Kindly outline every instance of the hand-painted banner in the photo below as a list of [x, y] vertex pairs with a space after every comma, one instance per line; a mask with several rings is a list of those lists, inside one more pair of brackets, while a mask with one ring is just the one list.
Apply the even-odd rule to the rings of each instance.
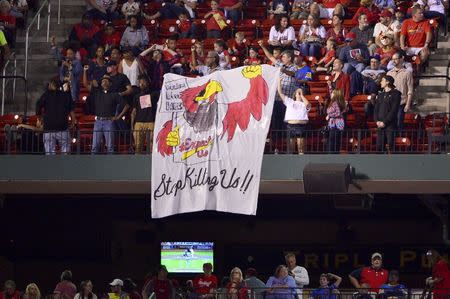
[[180, 213], [211, 210], [252, 215], [256, 214], [262, 158], [270, 121], [279, 73], [278, 69], [267, 65], [259, 65], [238, 68], [232, 70], [215, 72], [207, 76], [196, 78], [189, 78], [173, 74], [165, 74], [158, 106], [155, 125], [152, 164], [152, 218], [159, 218]]

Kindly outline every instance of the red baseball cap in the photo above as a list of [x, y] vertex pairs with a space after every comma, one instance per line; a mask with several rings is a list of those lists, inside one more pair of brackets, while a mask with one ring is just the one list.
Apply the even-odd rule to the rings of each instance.
[[380, 15], [380, 17], [391, 17], [393, 16], [392, 12], [386, 9], [385, 10], [384, 9]]

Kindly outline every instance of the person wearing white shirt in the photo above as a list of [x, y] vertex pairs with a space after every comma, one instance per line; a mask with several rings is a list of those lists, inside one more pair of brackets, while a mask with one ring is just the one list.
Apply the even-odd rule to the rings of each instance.
[[273, 25], [270, 30], [268, 43], [272, 46], [276, 46], [287, 47], [291, 46], [295, 39], [295, 32], [294, 28], [290, 25], [289, 18], [285, 16], [277, 17], [274, 27]]
[[382, 34], [389, 32], [394, 35], [394, 40], [396, 45], [399, 45], [399, 38], [401, 27], [399, 21], [394, 19], [394, 15], [388, 10], [384, 10], [380, 15], [380, 21], [375, 25], [374, 30], [373, 37], [375, 38], [375, 42], [379, 47], [383, 46], [381, 39]]
[[121, 9], [124, 16], [127, 18], [130, 16], [134, 15], [138, 15], [140, 12], [140, 7], [139, 3], [134, 1], [135, 0], [128, 0], [127, 2], [122, 5], [122, 9]]
[[[294, 137], [296, 140], [299, 156], [304, 153], [304, 132], [309, 119], [308, 115], [311, 105], [307, 99], [303, 94], [302, 88], [298, 88], [294, 93], [295, 100], [283, 94], [281, 85], [281, 81], [279, 78], [278, 87], [278, 92], [281, 100], [286, 107], [286, 110], [284, 120], [287, 124], [290, 146], [292, 153], [294, 149]], [[309, 283], [309, 279], [306, 271], [307, 284], [304, 279], [296, 276], [296, 272], [300, 273], [295, 265], [295, 255], [293, 255], [294, 262], [294, 266], [291, 270], [289, 261], [291, 261], [292, 257], [288, 258], [286, 255], [286, 260], [289, 270], [295, 271], [293, 277], [295, 279], [297, 286], [301, 288]]]
[[289, 275], [293, 277], [295, 281], [297, 286], [297, 290], [298, 298], [302, 299], [302, 288], [305, 286], [309, 285], [309, 276], [307, 271], [306, 268], [296, 265], [296, 257], [294, 253], [288, 253], [285, 257], [286, 263], [289, 271]]
[[319, 58], [321, 48], [323, 48], [326, 36], [326, 29], [322, 26], [318, 17], [312, 14], [310, 14], [307, 19], [307, 23], [300, 28], [299, 37], [300, 43], [301, 41], [300, 51], [303, 56], [311, 56]]

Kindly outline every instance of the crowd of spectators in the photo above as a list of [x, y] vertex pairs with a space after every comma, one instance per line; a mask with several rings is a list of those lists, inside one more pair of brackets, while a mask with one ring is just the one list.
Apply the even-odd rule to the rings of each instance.
[[[139, 152], [151, 143], [146, 132], [152, 132], [155, 113], [164, 74], [169, 72], [187, 76], [199, 76], [244, 65], [268, 63], [281, 69], [280, 82], [280, 95], [276, 95], [271, 126], [272, 131], [288, 130], [292, 150], [296, 147], [299, 154], [305, 151], [304, 131], [325, 127], [328, 136], [327, 149], [331, 152], [339, 152], [342, 131], [347, 128], [373, 129], [378, 139], [377, 150], [383, 152], [392, 149], [394, 131], [403, 129], [405, 113], [410, 113], [413, 105], [414, 72], [420, 71], [427, 61], [437, 27], [446, 20], [445, 10], [449, 0], [431, 2], [398, 0], [382, 1], [363, 0], [359, 3], [349, 0], [325, 0], [319, 3], [308, 0], [295, 1], [277, 0], [266, 3], [249, 0], [218, 0], [132, 1], [106, 1], [86, 0], [88, 11], [83, 15], [80, 23], [73, 26], [67, 40], [58, 45], [58, 41], [52, 39], [51, 47], [54, 57], [60, 61], [59, 75], [60, 87], [67, 81], [74, 105], [71, 109], [82, 106], [71, 121], [74, 125], [87, 122], [83, 115], [92, 115], [97, 117], [84, 127], [100, 131], [93, 136], [92, 153], [99, 153], [102, 138], [109, 154], [116, 150], [115, 133], [100, 133], [115, 130], [137, 130], [132, 142]], [[347, 115], [358, 113], [362, 104], [364, 112], [360, 116], [365, 120], [356, 124], [347, 121]], [[53, 112], [47, 111], [38, 106], [37, 115], [52, 113], [68, 116], [70, 112], [65, 107]], [[367, 95], [363, 102], [354, 100], [358, 95]], [[254, 19], [249, 18], [262, 9], [262, 16]], [[61, 123], [58, 129], [66, 129], [67, 125]], [[49, 128], [44, 119], [44, 132]], [[0, 3], [0, 21], [2, 8], [3, 0]], [[381, 84], [382, 78], [390, 84]]]
[[[176, 298], [189, 299], [199, 298], [204, 299], [211, 298], [244, 299], [249, 298], [292, 299], [313, 298], [311, 299], [330, 298], [336, 299], [342, 294], [357, 299], [392, 298], [400, 299], [407, 298], [409, 290], [400, 280], [399, 272], [395, 270], [387, 271], [383, 266], [381, 253], [373, 253], [371, 257], [371, 265], [356, 269], [348, 275], [349, 280], [354, 289], [338, 291], [343, 278], [332, 273], [324, 273], [320, 275], [318, 283], [310, 283], [308, 272], [304, 267], [297, 265], [296, 258], [293, 253], [289, 253], [285, 256], [286, 264], [278, 265], [265, 284], [260, 278], [255, 268], [248, 268], [245, 272], [245, 276], [240, 268], [234, 267], [221, 281], [213, 272], [213, 267], [211, 263], [203, 263], [203, 273], [182, 282], [176, 279], [169, 279], [167, 268], [162, 264], [154, 273], [147, 275], [139, 292], [136, 284], [129, 278], [122, 279], [116, 278], [109, 283], [110, 291], [97, 296], [94, 292], [93, 283], [89, 280], [81, 281], [79, 289], [74, 283], [71, 271], [65, 270], [61, 275], [60, 281], [51, 293], [51, 297], [57, 299], [95, 299], [99, 298], [110, 299], [172, 299]], [[425, 280], [426, 291], [431, 290], [435, 298], [441, 299], [447, 298], [450, 291], [450, 273], [447, 262], [435, 250], [429, 250], [426, 255], [432, 267], [432, 275]], [[41, 299], [45, 296], [34, 282], [27, 285], [24, 293], [19, 292], [13, 280], [9, 280], [4, 283], [4, 291], [0, 293], [0, 299]], [[309, 285], [316, 285], [317, 289], [305, 289]]]

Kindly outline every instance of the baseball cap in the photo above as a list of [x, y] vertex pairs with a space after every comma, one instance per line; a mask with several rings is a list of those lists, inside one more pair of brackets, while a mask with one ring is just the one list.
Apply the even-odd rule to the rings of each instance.
[[356, 39], [357, 35], [356, 37], [356, 33], [352, 32], [348, 32], [350, 33], [347, 33], [345, 37], [345, 41], [347, 42], [354, 41], [352, 40]]
[[381, 59], [380, 55], [376, 54], [372, 56], [371, 55], [370, 60], [375, 59], [375, 60], [380, 61]]
[[386, 9], [385, 10], [384, 9], [380, 15], [380, 17], [391, 17], [393, 16], [392, 12]]
[[[384, 77], [387, 82], [388, 80], [389, 85], [393, 88], [395, 88], [394, 81], [395, 83], [395, 79], [392, 76], [388, 75], [387, 75]], [[380, 256], [381, 258], [381, 254], [378, 253]], [[372, 257], [373, 259], [373, 254]]]
[[109, 60], [108, 64], [107, 62], [107, 67], [110, 66], [117, 66], [117, 62], [113, 60]]
[[[371, 258], [372, 260], [377, 258], [382, 259], [382, 255], [380, 253], [376, 252], [372, 254]], [[391, 81], [387, 78], [389, 77], [392, 78], [392, 82], [394, 80], [393, 77], [389, 76], [384, 77], [388, 80], [389, 83]], [[392, 83], [393, 85], [393, 82]]]
[[395, 8], [395, 12], [400, 12], [404, 14], [406, 14], [407, 10], [407, 8], [403, 6], [400, 6]]
[[[123, 286], [123, 281], [120, 279], [115, 279], [109, 284], [112, 286]], [[105, 77], [106, 76], [102, 77], [105, 78]]]

